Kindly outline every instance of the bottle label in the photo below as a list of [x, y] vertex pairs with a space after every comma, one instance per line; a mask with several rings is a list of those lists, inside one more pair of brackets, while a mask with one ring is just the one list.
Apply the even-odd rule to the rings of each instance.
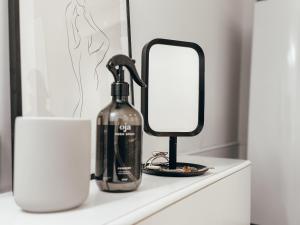
[[98, 179], [104, 180], [108, 182], [112, 182], [116, 183], [121, 182], [134, 182], [140, 179], [141, 175], [141, 162], [142, 134], [141, 126], [134, 126], [126, 124], [123, 124], [118, 126], [114, 125], [98, 125], [98, 130], [97, 134], [99, 139], [97, 146], [97, 162], [96, 175]]

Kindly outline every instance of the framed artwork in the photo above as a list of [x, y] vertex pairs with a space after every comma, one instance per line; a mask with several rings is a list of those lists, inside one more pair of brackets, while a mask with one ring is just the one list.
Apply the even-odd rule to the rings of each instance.
[[[91, 119], [95, 131], [97, 113], [111, 101], [110, 86], [114, 79], [106, 67], [107, 62], [114, 54], [125, 54], [131, 56], [129, 0], [47, 0], [43, 1], [37, 0], [9, 0], [10, 31], [11, 90], [11, 108], [12, 130], [14, 134], [14, 121], [17, 116], [36, 116], [43, 117], [47, 116], [86, 118]], [[134, 103], [133, 94], [133, 84], [131, 90], [132, 103]], [[92, 139], [95, 143], [95, 132]]]

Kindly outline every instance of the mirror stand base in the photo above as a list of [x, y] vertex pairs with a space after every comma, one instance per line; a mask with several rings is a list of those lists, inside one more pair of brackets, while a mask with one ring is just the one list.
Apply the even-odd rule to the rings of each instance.
[[169, 177], [188, 177], [199, 176], [205, 174], [205, 173], [212, 168], [210, 168], [203, 165], [194, 164], [190, 163], [186, 163], [178, 162], [175, 169], [169, 169], [169, 163], [160, 163], [154, 164], [151, 166], [147, 166], [147, 164], [143, 164], [143, 173], [151, 175]]
[[[143, 166], [143, 172], [147, 174], [159, 176], [176, 177], [185, 177], [198, 176], [202, 175], [207, 172], [211, 168], [201, 165], [189, 163], [177, 162], [177, 136], [171, 136], [169, 140], [169, 158], [167, 157], [168, 153], [166, 152], [153, 152], [153, 156], [149, 159], [147, 161]], [[155, 163], [153, 162], [158, 159], [163, 159], [168, 162], [161, 162]]]

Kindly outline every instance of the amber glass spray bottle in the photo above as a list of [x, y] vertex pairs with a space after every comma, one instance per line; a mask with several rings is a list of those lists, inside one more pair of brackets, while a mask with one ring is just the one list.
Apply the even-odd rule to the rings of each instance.
[[97, 139], [96, 162], [96, 178], [98, 186], [102, 191], [117, 192], [123, 192], [136, 190], [141, 182], [142, 168], [142, 115], [128, 102], [129, 90], [129, 84], [124, 79], [124, 72], [123, 67], [127, 68], [131, 76], [136, 83], [142, 87], [146, 87], [146, 85], [140, 78], [136, 69], [134, 60], [124, 55], [117, 55], [110, 59], [107, 65], [108, 70], [113, 74], [115, 81], [111, 86], [111, 91], [112, 99], [111, 103], [100, 112], [97, 119]]

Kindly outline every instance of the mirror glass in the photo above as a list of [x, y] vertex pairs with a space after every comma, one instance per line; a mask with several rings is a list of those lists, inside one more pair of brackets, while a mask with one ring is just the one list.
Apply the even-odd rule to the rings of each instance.
[[143, 97], [146, 110], [142, 110], [146, 121], [145, 131], [160, 133], [156, 136], [169, 136], [169, 133], [174, 133], [178, 132], [187, 134], [200, 129], [198, 128], [203, 126], [202, 116], [203, 112], [200, 106], [204, 98], [200, 94], [200, 88], [205, 85], [200, 83], [205, 81], [201, 79], [201, 71], [204, 71], [203, 57], [201, 48], [194, 48], [193, 45], [183, 46], [184, 43], [180, 42], [160, 43], [158, 40], [157, 43], [153, 44], [144, 51], [145, 57], [144, 63], [148, 64], [143, 66], [143, 77], [147, 84], [147, 95]]

